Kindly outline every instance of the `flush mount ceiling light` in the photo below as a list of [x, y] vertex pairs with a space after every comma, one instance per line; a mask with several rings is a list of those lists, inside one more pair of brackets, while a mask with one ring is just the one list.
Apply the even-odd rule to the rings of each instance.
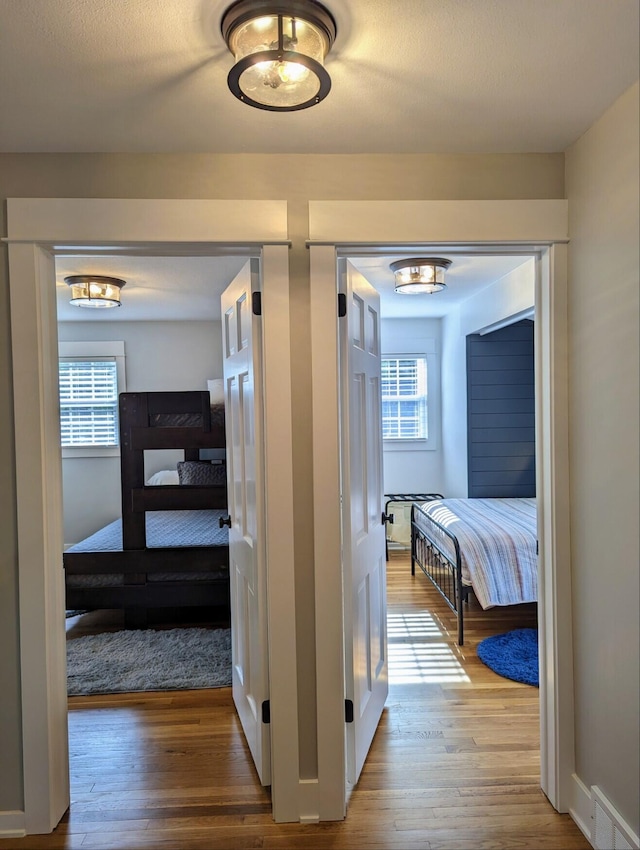
[[271, 0], [240, 0], [227, 9], [221, 21], [221, 28], [224, 39], [236, 61], [228, 76], [228, 85], [233, 94], [244, 103], [265, 110], [284, 112], [305, 109], [322, 101], [330, 91], [332, 81], [324, 67], [324, 60], [335, 39], [336, 25], [332, 15], [321, 5], [313, 0], [286, 0], [282, 3]]
[[443, 290], [446, 286], [444, 281], [446, 269], [451, 265], [452, 260], [441, 258], [411, 258], [390, 263], [390, 268], [395, 274], [395, 291], [404, 294], [433, 294]]
[[82, 274], [64, 277], [64, 281], [71, 287], [71, 297], [70, 304], [81, 307], [96, 308], [108, 308], [121, 306], [120, 301], [120, 292], [126, 281], [120, 279], [106, 276]]

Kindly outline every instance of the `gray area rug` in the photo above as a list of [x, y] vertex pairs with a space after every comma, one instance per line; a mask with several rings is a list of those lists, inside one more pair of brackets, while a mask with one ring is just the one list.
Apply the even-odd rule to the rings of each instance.
[[67, 678], [69, 695], [81, 695], [211, 688], [231, 686], [231, 634], [229, 629], [178, 628], [163, 630], [127, 630], [67, 639]]

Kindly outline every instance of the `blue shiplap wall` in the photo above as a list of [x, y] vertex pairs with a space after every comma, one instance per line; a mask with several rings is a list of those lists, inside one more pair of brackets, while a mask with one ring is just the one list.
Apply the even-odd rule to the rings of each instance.
[[468, 494], [470, 498], [535, 497], [535, 398], [534, 375], [534, 326], [532, 321], [524, 320], [484, 336], [476, 334], [467, 336], [468, 481]]

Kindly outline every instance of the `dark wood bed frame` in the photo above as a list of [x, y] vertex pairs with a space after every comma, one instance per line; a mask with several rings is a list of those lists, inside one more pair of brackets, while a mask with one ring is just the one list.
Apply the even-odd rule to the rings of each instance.
[[[63, 558], [66, 576], [79, 575], [124, 574], [124, 584], [115, 586], [66, 587], [66, 609], [124, 608], [127, 626], [146, 626], [146, 611], [151, 608], [222, 607], [227, 613], [229, 608], [229, 546], [206, 546], [159, 548], [148, 548], [146, 544], [145, 512], [149, 510], [195, 510], [228, 508], [226, 485], [189, 486], [144, 486], [144, 450], [182, 449], [186, 460], [199, 460], [201, 449], [225, 449], [224, 415], [213, 417], [208, 391], [122, 393], [119, 398], [123, 551], [65, 552]], [[193, 573], [211, 571], [219, 573], [212, 580], [148, 581], [148, 576], [154, 573]], [[224, 578], [219, 577], [220, 567], [226, 568]]]
[[443, 534], [451, 539], [455, 553], [455, 562], [450, 558], [436, 542], [425, 535], [422, 529], [418, 527], [415, 521], [415, 513], [420, 510], [419, 504], [413, 504], [411, 511], [411, 574], [415, 575], [416, 563], [438, 590], [457, 617], [457, 644], [462, 647], [464, 640], [464, 603], [467, 603], [471, 586], [464, 584], [462, 578], [462, 567], [459, 543], [455, 535], [429, 515], [422, 513]]

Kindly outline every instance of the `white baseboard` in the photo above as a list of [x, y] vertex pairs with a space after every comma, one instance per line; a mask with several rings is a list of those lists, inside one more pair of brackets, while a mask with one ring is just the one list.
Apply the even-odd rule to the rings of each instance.
[[573, 774], [572, 779], [569, 811], [570, 815], [588, 840], [592, 847], [610, 850], [640, 850], [640, 840], [598, 786], [587, 788], [577, 775]]
[[569, 813], [572, 818], [590, 843], [591, 842], [592, 803], [590, 791], [575, 773], [572, 775], [570, 799]]
[[20, 838], [26, 836], [25, 815], [24, 811], [5, 811], [0, 813], [0, 838]]

